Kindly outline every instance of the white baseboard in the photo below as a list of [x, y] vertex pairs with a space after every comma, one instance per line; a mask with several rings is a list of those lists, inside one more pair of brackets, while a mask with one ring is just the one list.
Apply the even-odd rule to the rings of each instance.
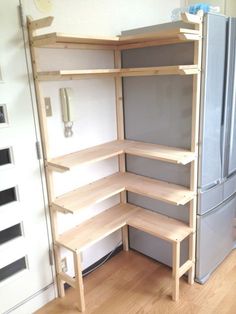
[[50, 285], [39, 291], [29, 298], [20, 304], [6, 312], [3, 314], [31, 314], [33, 313], [42, 307], [46, 304], [51, 301], [57, 297], [57, 293], [55, 284], [50, 284]]

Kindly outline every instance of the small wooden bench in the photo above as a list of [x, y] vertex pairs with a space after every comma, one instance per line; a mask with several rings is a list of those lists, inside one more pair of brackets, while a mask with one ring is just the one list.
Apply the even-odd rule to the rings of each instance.
[[[106, 237], [117, 230], [122, 229], [123, 241], [123, 247], [125, 251], [129, 251], [128, 236], [128, 226], [130, 226], [172, 243], [172, 275], [173, 279], [172, 294], [172, 299], [176, 302], [179, 298], [179, 279], [188, 271], [194, 270], [194, 260], [187, 260], [180, 268], [180, 245], [181, 241], [192, 234], [193, 230], [189, 226], [182, 222], [177, 220], [131, 204], [119, 204], [90, 219], [59, 236], [56, 241], [55, 245], [55, 249], [60, 257], [60, 247], [65, 247], [73, 253], [74, 261], [75, 278], [71, 277], [62, 271], [60, 258], [56, 261], [60, 271], [57, 275], [59, 290], [59, 297], [65, 296], [64, 281], [72, 287], [78, 290], [78, 294], [79, 309], [82, 313], [85, 309], [85, 305], [81, 259], [81, 252], [92, 245]], [[189, 283], [194, 283], [189, 280]]]

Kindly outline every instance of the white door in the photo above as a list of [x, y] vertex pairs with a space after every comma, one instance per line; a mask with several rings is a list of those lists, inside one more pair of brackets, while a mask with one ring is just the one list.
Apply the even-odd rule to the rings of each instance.
[[17, 313], [30, 313], [30, 311], [22, 310], [18, 306], [31, 299], [52, 284], [53, 277], [49, 259], [49, 242], [39, 161], [36, 152], [36, 135], [32, 103], [28, 80], [23, 37], [18, 10], [19, 0], [0, 0], [0, 66], [1, 70], [0, 85], [0, 313], [9, 312], [18, 307]]

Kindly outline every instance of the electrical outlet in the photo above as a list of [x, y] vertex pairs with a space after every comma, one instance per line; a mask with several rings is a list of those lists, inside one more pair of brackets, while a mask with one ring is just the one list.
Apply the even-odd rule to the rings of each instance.
[[67, 272], [68, 270], [67, 264], [67, 260], [65, 256], [61, 261], [61, 264], [62, 272]]
[[52, 112], [51, 101], [50, 97], [45, 97], [44, 100], [45, 101], [46, 115], [48, 117], [52, 116]]

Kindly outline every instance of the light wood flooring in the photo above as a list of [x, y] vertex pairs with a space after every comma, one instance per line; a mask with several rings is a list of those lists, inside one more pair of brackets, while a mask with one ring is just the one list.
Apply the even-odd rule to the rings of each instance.
[[[204, 286], [196, 283], [192, 286], [188, 285], [185, 279], [181, 279], [180, 288], [180, 302], [175, 302], [171, 300], [171, 272], [169, 268], [150, 259], [134, 251], [126, 252], [121, 252], [95, 271], [84, 278], [86, 309], [85, 314], [91, 313], [100, 314], [142, 314], [146, 313], [155, 314], [215, 314], [236, 314], [236, 250], [234, 250], [213, 274], [209, 280]], [[68, 289], [65, 298], [52, 301], [36, 313], [38, 314], [78, 314], [76, 307], [76, 297], [74, 289]]]

